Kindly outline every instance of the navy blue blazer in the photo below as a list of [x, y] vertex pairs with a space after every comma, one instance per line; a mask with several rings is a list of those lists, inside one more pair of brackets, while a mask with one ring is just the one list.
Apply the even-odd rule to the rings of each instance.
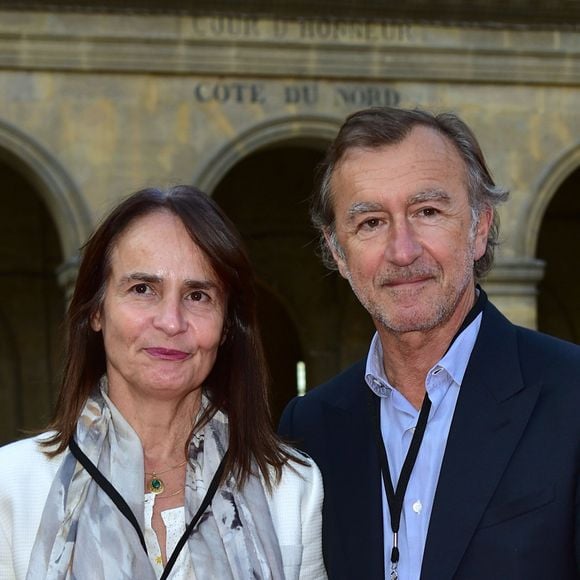
[[[421, 580], [570, 580], [580, 578], [580, 347], [511, 324], [489, 301], [485, 307], [480, 331], [466, 371], [452, 421], [433, 506], [422, 566]], [[323, 548], [330, 580], [371, 580], [384, 578], [383, 536], [380, 471], [368, 414], [363, 360], [337, 377], [288, 404], [280, 422], [280, 434], [295, 443], [316, 460], [324, 477]]]

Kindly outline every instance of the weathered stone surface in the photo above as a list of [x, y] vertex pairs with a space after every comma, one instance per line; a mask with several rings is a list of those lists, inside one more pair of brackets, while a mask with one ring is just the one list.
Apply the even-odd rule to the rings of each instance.
[[[21, 194], [42, 201], [54, 229], [54, 284], [61, 280], [61, 297], [51, 294], [49, 310], [52, 314], [70, 292], [80, 246], [97, 220], [119, 198], [142, 187], [192, 182], [216, 196], [243, 232], [256, 265], [267, 310], [265, 332], [271, 345], [275, 387], [279, 383], [278, 409], [294, 388], [293, 370], [298, 357], [305, 361], [308, 386], [314, 385], [365, 353], [372, 327], [342, 280], [325, 272], [315, 255], [315, 235], [308, 224], [305, 199], [311, 191], [314, 167], [347, 113], [369, 106], [386, 105], [456, 111], [475, 129], [497, 181], [512, 190], [510, 202], [501, 209], [502, 233], [498, 267], [485, 283], [492, 297], [510, 318], [529, 326], [536, 325], [537, 285], [543, 274], [535, 253], [547, 208], [572, 173], [578, 188], [580, 160], [580, 43], [577, 30], [562, 28], [527, 29], [425, 24], [398, 24], [368, 20], [288, 18], [218, 15], [58, 13], [0, 10], [0, 158], [28, 180]], [[38, 297], [20, 281], [12, 291], [14, 318], [4, 328], [16, 328], [20, 338], [13, 344], [26, 344], [33, 327], [17, 324], [23, 308]], [[25, 227], [5, 236], [0, 267], [7, 271], [13, 257], [24, 261]], [[40, 376], [57, 344], [54, 325], [48, 326], [51, 352], [24, 364]], [[542, 260], [568, 249], [551, 241]], [[7, 206], [16, 223], [22, 219], [16, 206]], [[30, 377], [27, 389], [36, 388], [39, 379]], [[13, 401], [13, 393], [4, 392], [2, 400]], [[3, 362], [13, 357], [8, 351], [2, 351]]]

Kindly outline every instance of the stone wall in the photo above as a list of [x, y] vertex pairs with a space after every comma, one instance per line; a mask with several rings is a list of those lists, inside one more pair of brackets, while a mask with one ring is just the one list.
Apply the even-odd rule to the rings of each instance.
[[[472, 126], [479, 138], [497, 181], [511, 189], [511, 200], [501, 211], [503, 237], [496, 267], [485, 284], [495, 301], [513, 321], [535, 327], [537, 284], [544, 273], [536, 248], [546, 209], [562, 184], [580, 165], [580, 42], [576, 30], [530, 30], [324, 19], [294, 19], [223, 16], [85, 14], [3, 11], [0, 15], [0, 158], [23, 174], [32, 187], [22, 194], [39, 196], [53, 223], [60, 248], [59, 278], [66, 296], [74, 277], [78, 249], [102, 214], [119, 198], [143, 186], [193, 183], [220, 198], [246, 235], [264, 288], [291, 320], [306, 365], [309, 385], [316, 384], [363, 354], [372, 328], [341, 280], [324, 272], [312, 256], [314, 234], [309, 228], [303, 204], [299, 212], [285, 211], [277, 196], [293, 195], [288, 183], [276, 185], [277, 170], [265, 164], [252, 169], [251, 161], [268, 151], [280, 151], [274, 162], [307, 176], [293, 202], [303, 203], [309, 192], [314, 161], [322, 151], [348, 113], [367, 106], [386, 105], [456, 111]], [[247, 177], [247, 190], [236, 189], [235, 171]], [[237, 194], [249, 197], [247, 205], [233, 203]], [[270, 336], [283, 332], [273, 320]], [[255, 187], [252, 182], [268, 181], [268, 187]]]

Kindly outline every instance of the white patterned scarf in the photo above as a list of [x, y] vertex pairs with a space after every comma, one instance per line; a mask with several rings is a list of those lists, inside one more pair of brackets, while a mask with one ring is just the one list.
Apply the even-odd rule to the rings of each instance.
[[[156, 580], [154, 569], [140, 542], [136, 530], [68, 449], [50, 490], [34, 545], [26, 580]], [[284, 578], [281, 554], [261, 479], [254, 473], [240, 491], [232, 476], [220, 485], [211, 503], [190, 536], [184, 549], [188, 551], [197, 579], [242, 580], [278, 580]], [[107, 480], [111, 482], [130, 507], [142, 531], [144, 527], [144, 471], [143, 450], [138, 436], [101, 389], [88, 399], [77, 424], [75, 439], [81, 449]], [[186, 525], [197, 511], [227, 448], [228, 434], [227, 416], [218, 411], [190, 442], [185, 491], [185, 509]]]

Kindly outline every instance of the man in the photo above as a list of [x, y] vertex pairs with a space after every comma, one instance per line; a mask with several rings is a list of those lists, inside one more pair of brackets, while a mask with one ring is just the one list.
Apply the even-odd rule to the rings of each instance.
[[376, 331], [367, 358], [304, 397], [291, 400], [282, 418], [279, 431], [311, 454], [323, 472], [325, 490], [323, 538], [326, 565], [331, 580], [369, 580], [389, 578], [404, 580], [500, 580], [573, 579], [580, 578], [580, 348], [511, 324], [489, 301], [477, 283], [490, 269], [499, 230], [495, 207], [507, 198], [507, 191], [495, 186], [473, 133], [456, 115], [381, 108], [357, 112], [347, 119], [323, 162], [321, 186], [314, 199], [313, 218], [322, 235], [325, 251], [375, 322]]

